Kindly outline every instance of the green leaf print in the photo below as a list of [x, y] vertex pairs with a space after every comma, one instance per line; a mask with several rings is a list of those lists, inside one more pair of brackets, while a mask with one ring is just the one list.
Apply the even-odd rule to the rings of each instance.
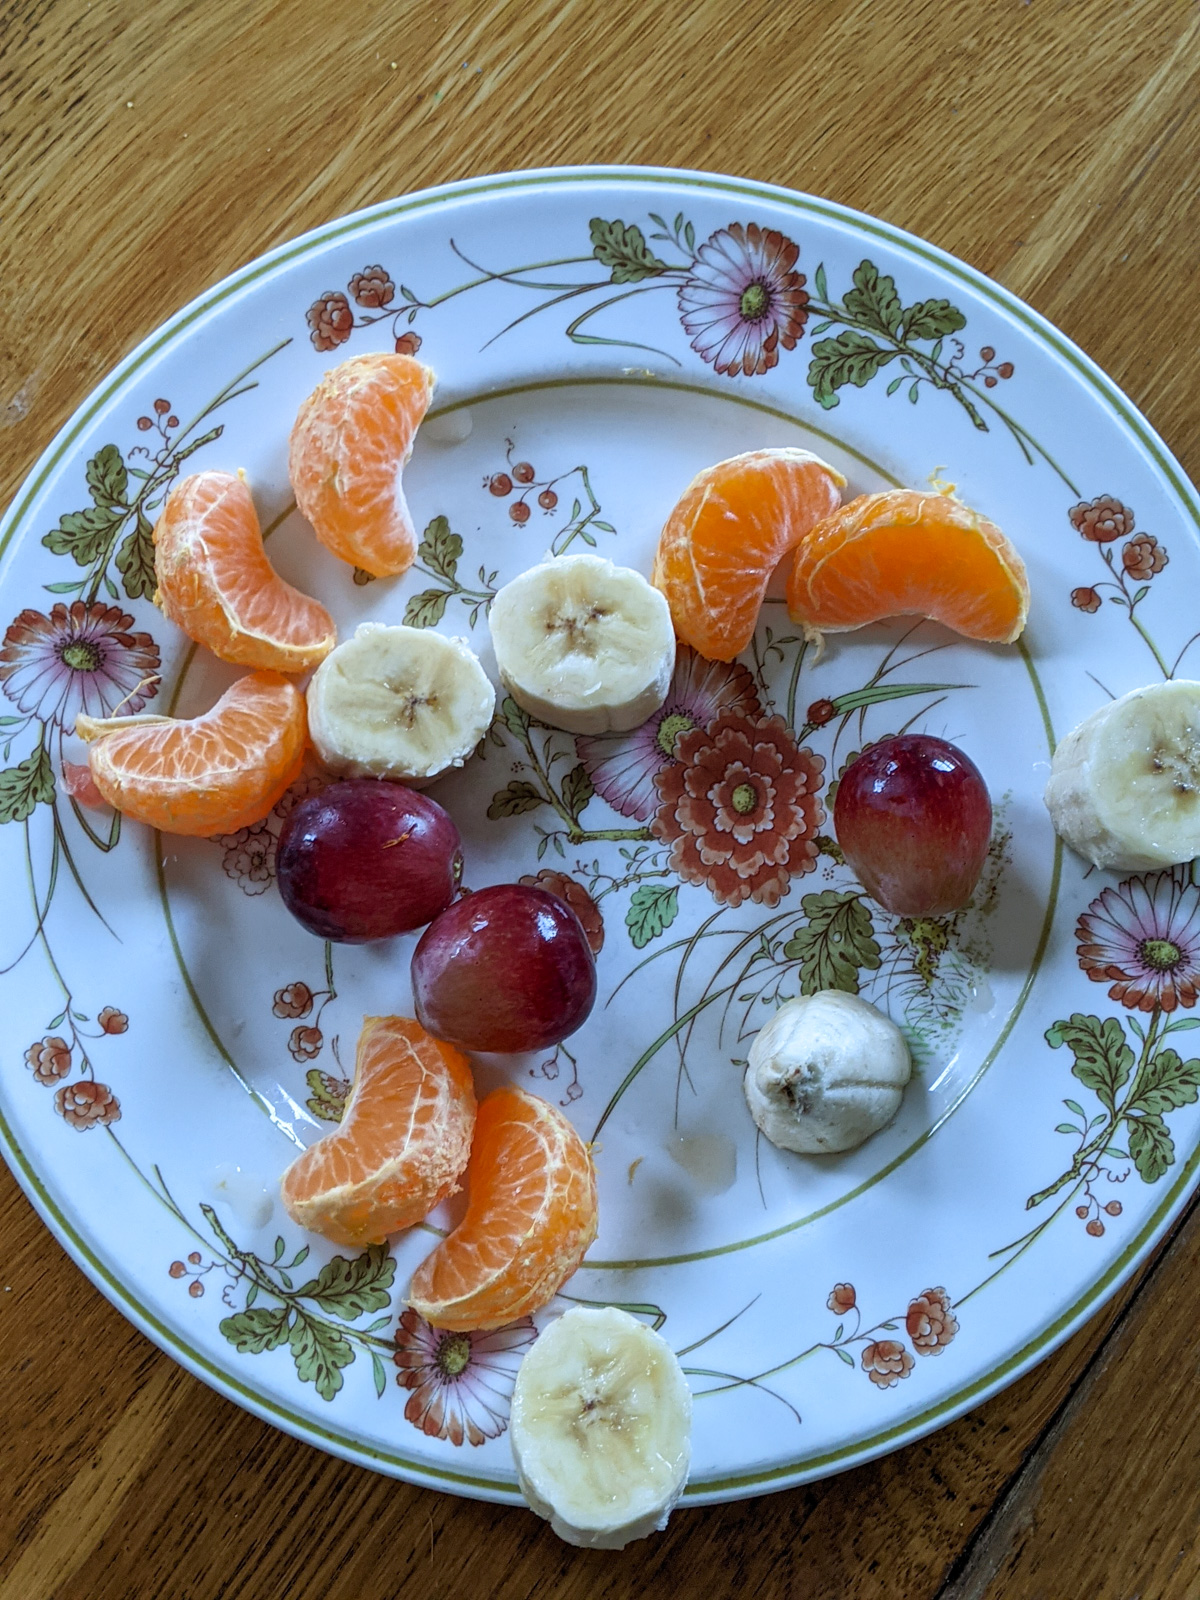
[[125, 501], [128, 490], [128, 474], [118, 447], [107, 443], [87, 462], [86, 481], [94, 503], [92, 507], [63, 515], [58, 525], [43, 537], [42, 543], [56, 555], [69, 554], [81, 566], [89, 566], [104, 554], [115, 531], [128, 512]]
[[895, 338], [901, 323], [901, 304], [893, 278], [887, 275], [880, 275], [874, 263], [865, 259], [853, 273], [854, 288], [845, 294], [844, 307], [858, 323]]
[[826, 410], [839, 404], [838, 389], [847, 383], [862, 388], [888, 363], [898, 355], [897, 350], [884, 348], [865, 335], [854, 330], [845, 330], [835, 338], [817, 341], [812, 348], [812, 357], [807, 376], [816, 401]]
[[105, 505], [62, 515], [58, 526], [43, 536], [42, 543], [56, 555], [70, 555], [79, 566], [89, 566], [101, 557], [123, 516]]
[[122, 542], [117, 551], [115, 561], [127, 596], [132, 599], [152, 598], [157, 586], [156, 582], [152, 525], [139, 506], [134, 527]]
[[49, 755], [43, 745], [39, 745], [31, 754], [14, 766], [0, 771], [0, 823], [25, 820], [30, 817], [38, 803], [52, 803], [55, 793], [55, 778]]
[[593, 784], [585, 766], [581, 762], [567, 774], [562, 783], [561, 794], [564, 805], [576, 822], [581, 811], [594, 794]]
[[547, 798], [526, 780], [513, 780], [502, 790], [495, 793], [487, 809], [488, 818], [494, 820], [520, 815], [548, 803]]
[[1128, 1079], [1135, 1056], [1127, 1042], [1121, 1022], [1114, 1018], [1101, 1019], [1093, 1015], [1074, 1013], [1069, 1019], [1056, 1022], [1045, 1034], [1047, 1041], [1054, 1049], [1066, 1044], [1075, 1057], [1071, 1072], [1087, 1087], [1095, 1092], [1110, 1113], [1114, 1112], [1117, 1093]]
[[654, 938], [662, 934], [675, 920], [678, 910], [678, 886], [642, 885], [634, 891], [625, 921], [634, 948], [641, 950]]
[[443, 589], [429, 589], [412, 596], [408, 599], [403, 617], [404, 625], [416, 628], [426, 628], [435, 626], [442, 618], [452, 591]]
[[463, 543], [461, 537], [451, 531], [447, 518], [443, 514], [433, 518], [427, 526], [418, 548], [417, 558], [433, 572], [452, 584], [455, 580], [458, 561], [462, 555]]
[[919, 339], [924, 340], [939, 339], [961, 330], [966, 324], [966, 317], [945, 299], [932, 299], [917, 303], [903, 312], [904, 339], [909, 340]]
[[290, 1331], [290, 1344], [297, 1374], [302, 1382], [312, 1382], [323, 1399], [331, 1402], [343, 1385], [342, 1369], [354, 1362], [355, 1354], [350, 1342], [336, 1329], [327, 1324], [299, 1314]]
[[390, 1289], [394, 1281], [395, 1263], [384, 1244], [370, 1245], [363, 1254], [353, 1258], [336, 1256], [323, 1266], [318, 1276], [295, 1289], [296, 1296], [313, 1300], [321, 1309], [349, 1323], [368, 1312], [385, 1309], [390, 1303]]
[[259, 1354], [277, 1348], [288, 1341], [289, 1307], [283, 1305], [275, 1308], [255, 1307], [238, 1313], [221, 1321], [219, 1331], [243, 1354]]
[[506, 695], [501, 702], [500, 711], [507, 728], [519, 741], [526, 742], [530, 721], [528, 714], [523, 711], [511, 697]]
[[655, 256], [650, 250], [640, 229], [635, 225], [627, 225], [621, 220], [607, 221], [598, 217], [591, 220], [590, 231], [594, 257], [603, 265], [611, 269], [611, 282], [620, 284], [634, 283], [669, 270], [668, 264]]
[[1166, 1048], [1157, 1052], [1142, 1070], [1134, 1088], [1134, 1094], [1126, 1109], [1156, 1115], [1196, 1101], [1200, 1088], [1200, 1059], [1183, 1060], [1174, 1049]]
[[1129, 1153], [1142, 1179], [1148, 1183], [1157, 1182], [1174, 1162], [1174, 1144], [1162, 1116], [1149, 1115], [1130, 1119], [1127, 1124]]
[[124, 510], [128, 488], [128, 475], [119, 448], [111, 443], [102, 447], [88, 462], [86, 468], [86, 481], [96, 505], [116, 506]]
[[870, 914], [857, 892], [828, 890], [804, 896], [800, 905], [808, 921], [784, 946], [785, 957], [800, 962], [801, 992], [808, 995], [827, 989], [837, 989], [853, 994], [859, 993], [861, 971], [879, 969], [881, 955]]

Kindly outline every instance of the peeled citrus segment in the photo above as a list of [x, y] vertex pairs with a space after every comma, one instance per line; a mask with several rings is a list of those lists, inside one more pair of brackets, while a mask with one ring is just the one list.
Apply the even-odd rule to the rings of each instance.
[[789, 617], [814, 633], [846, 631], [895, 615], [916, 615], [938, 621], [964, 636], [981, 641], [1008, 643], [1019, 637], [1027, 619], [1030, 591], [1024, 563], [1011, 542], [993, 523], [948, 494], [901, 489], [858, 497], [814, 527], [797, 547], [787, 591]]
[[467, 1176], [469, 1199], [463, 1222], [417, 1267], [407, 1302], [434, 1326], [459, 1331], [495, 1328], [546, 1306], [579, 1263], [595, 1237], [597, 1225], [596, 1185], [590, 1152], [568, 1120], [550, 1103], [519, 1088], [501, 1087], [486, 1097], [479, 1107]]
[[411, 453], [416, 431], [430, 403], [435, 380], [432, 370], [405, 354], [374, 353], [352, 357], [329, 371], [301, 407], [289, 441], [289, 473], [299, 509], [312, 525], [319, 540], [337, 556], [378, 577], [404, 573], [415, 559], [416, 537], [401, 485], [401, 472]]
[[154, 529], [156, 601], [166, 617], [223, 660], [252, 667], [299, 673], [316, 666], [336, 644], [336, 629], [327, 609], [278, 577], [268, 560], [250, 490], [240, 476], [209, 470], [187, 477], [172, 490]]
[[782, 447], [744, 453], [707, 468], [694, 479], [670, 515], [660, 536], [651, 581], [667, 597], [677, 635], [708, 660], [730, 661], [750, 644], [770, 578], [779, 563], [817, 521], [838, 507], [846, 480], [831, 466], [803, 449]]
[[358, 1043], [353, 1088], [340, 1125], [301, 1154], [282, 1175], [281, 1196], [289, 1215], [300, 1225], [344, 1245], [363, 1247], [418, 1222], [440, 1202], [455, 1192], [470, 1153], [476, 1108], [471, 1072], [465, 1055], [428, 1034], [414, 1019], [395, 1017], [365, 1017]]
[[79, 715], [75, 731], [90, 744], [89, 763], [94, 782], [106, 801], [127, 816], [166, 833], [199, 836], [232, 832], [263, 819], [299, 774], [307, 744], [305, 700], [291, 680], [273, 672], [251, 672], [234, 683], [208, 712], [189, 720], [148, 715], [97, 719]]

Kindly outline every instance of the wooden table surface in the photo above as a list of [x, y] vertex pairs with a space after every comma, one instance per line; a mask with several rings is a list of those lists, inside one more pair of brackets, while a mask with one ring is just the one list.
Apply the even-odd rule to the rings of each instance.
[[[1194, 290], [1200, 219], [1200, 8], [1194, 0], [554, 0], [349, 4], [328, 0], [0, 0], [0, 505], [7, 504], [51, 435], [115, 362], [181, 304], [259, 253], [342, 212], [450, 178], [564, 162], [649, 162], [748, 175], [828, 196], [912, 230], [987, 272], [1055, 321], [1117, 380], [1196, 477], [1200, 475], [1200, 296]], [[1041, 1367], [966, 1419], [878, 1463], [812, 1487], [675, 1516], [665, 1535], [617, 1554], [572, 1551], [529, 1514], [411, 1488], [325, 1456], [250, 1417], [178, 1368], [121, 1318], [70, 1263], [0, 1168], [0, 1600], [389, 1599], [402, 1593], [442, 1597], [810, 1596], [868, 1600], [1194, 1600], [1200, 1592], [1200, 1399], [1195, 1331], [1200, 1318], [1200, 1215], [1189, 1213], [1143, 1275]]]

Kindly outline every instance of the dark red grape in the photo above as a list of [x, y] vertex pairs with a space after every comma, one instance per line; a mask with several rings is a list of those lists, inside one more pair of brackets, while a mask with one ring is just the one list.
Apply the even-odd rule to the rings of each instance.
[[289, 815], [280, 834], [276, 858], [278, 887], [286, 906], [306, 928], [321, 938], [355, 944], [421, 928], [447, 906], [456, 894], [462, 875], [461, 839], [453, 821], [437, 802], [402, 785], [378, 779], [364, 778], [341, 781], [300, 802]]
[[508, 883], [485, 888], [451, 905], [424, 932], [413, 955], [412, 978], [418, 1020], [436, 1037], [469, 1050], [508, 1053], [547, 1048], [580, 1028], [592, 1009], [596, 993], [595, 963], [584, 931], [574, 912], [559, 898], [534, 887]]
[[846, 859], [871, 897], [887, 910], [903, 916], [934, 916], [958, 910], [968, 903], [983, 867], [991, 836], [991, 804], [984, 780], [972, 761], [954, 745], [936, 737], [914, 734], [885, 739], [867, 749], [846, 769], [839, 782], [833, 813], [837, 839]]

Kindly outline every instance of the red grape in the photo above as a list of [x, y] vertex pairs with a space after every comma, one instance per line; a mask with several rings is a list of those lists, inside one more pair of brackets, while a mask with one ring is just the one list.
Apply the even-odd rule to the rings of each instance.
[[837, 839], [846, 859], [871, 897], [887, 910], [903, 916], [934, 916], [958, 910], [967, 905], [983, 867], [991, 836], [991, 804], [984, 780], [972, 761], [954, 745], [936, 737], [912, 734], [885, 739], [865, 750], [841, 775], [833, 811]]
[[417, 1018], [436, 1037], [469, 1050], [510, 1053], [552, 1046], [579, 1028], [592, 1010], [596, 992], [595, 962], [584, 931], [574, 912], [559, 898], [531, 886], [510, 884], [487, 887], [451, 905], [424, 932], [413, 955], [412, 978]]
[[338, 782], [299, 803], [288, 817], [279, 837], [276, 861], [279, 890], [288, 909], [317, 937], [355, 944], [421, 928], [447, 906], [456, 894], [462, 875], [461, 839], [453, 821], [437, 802], [401, 785], [380, 779], [362, 778]]

